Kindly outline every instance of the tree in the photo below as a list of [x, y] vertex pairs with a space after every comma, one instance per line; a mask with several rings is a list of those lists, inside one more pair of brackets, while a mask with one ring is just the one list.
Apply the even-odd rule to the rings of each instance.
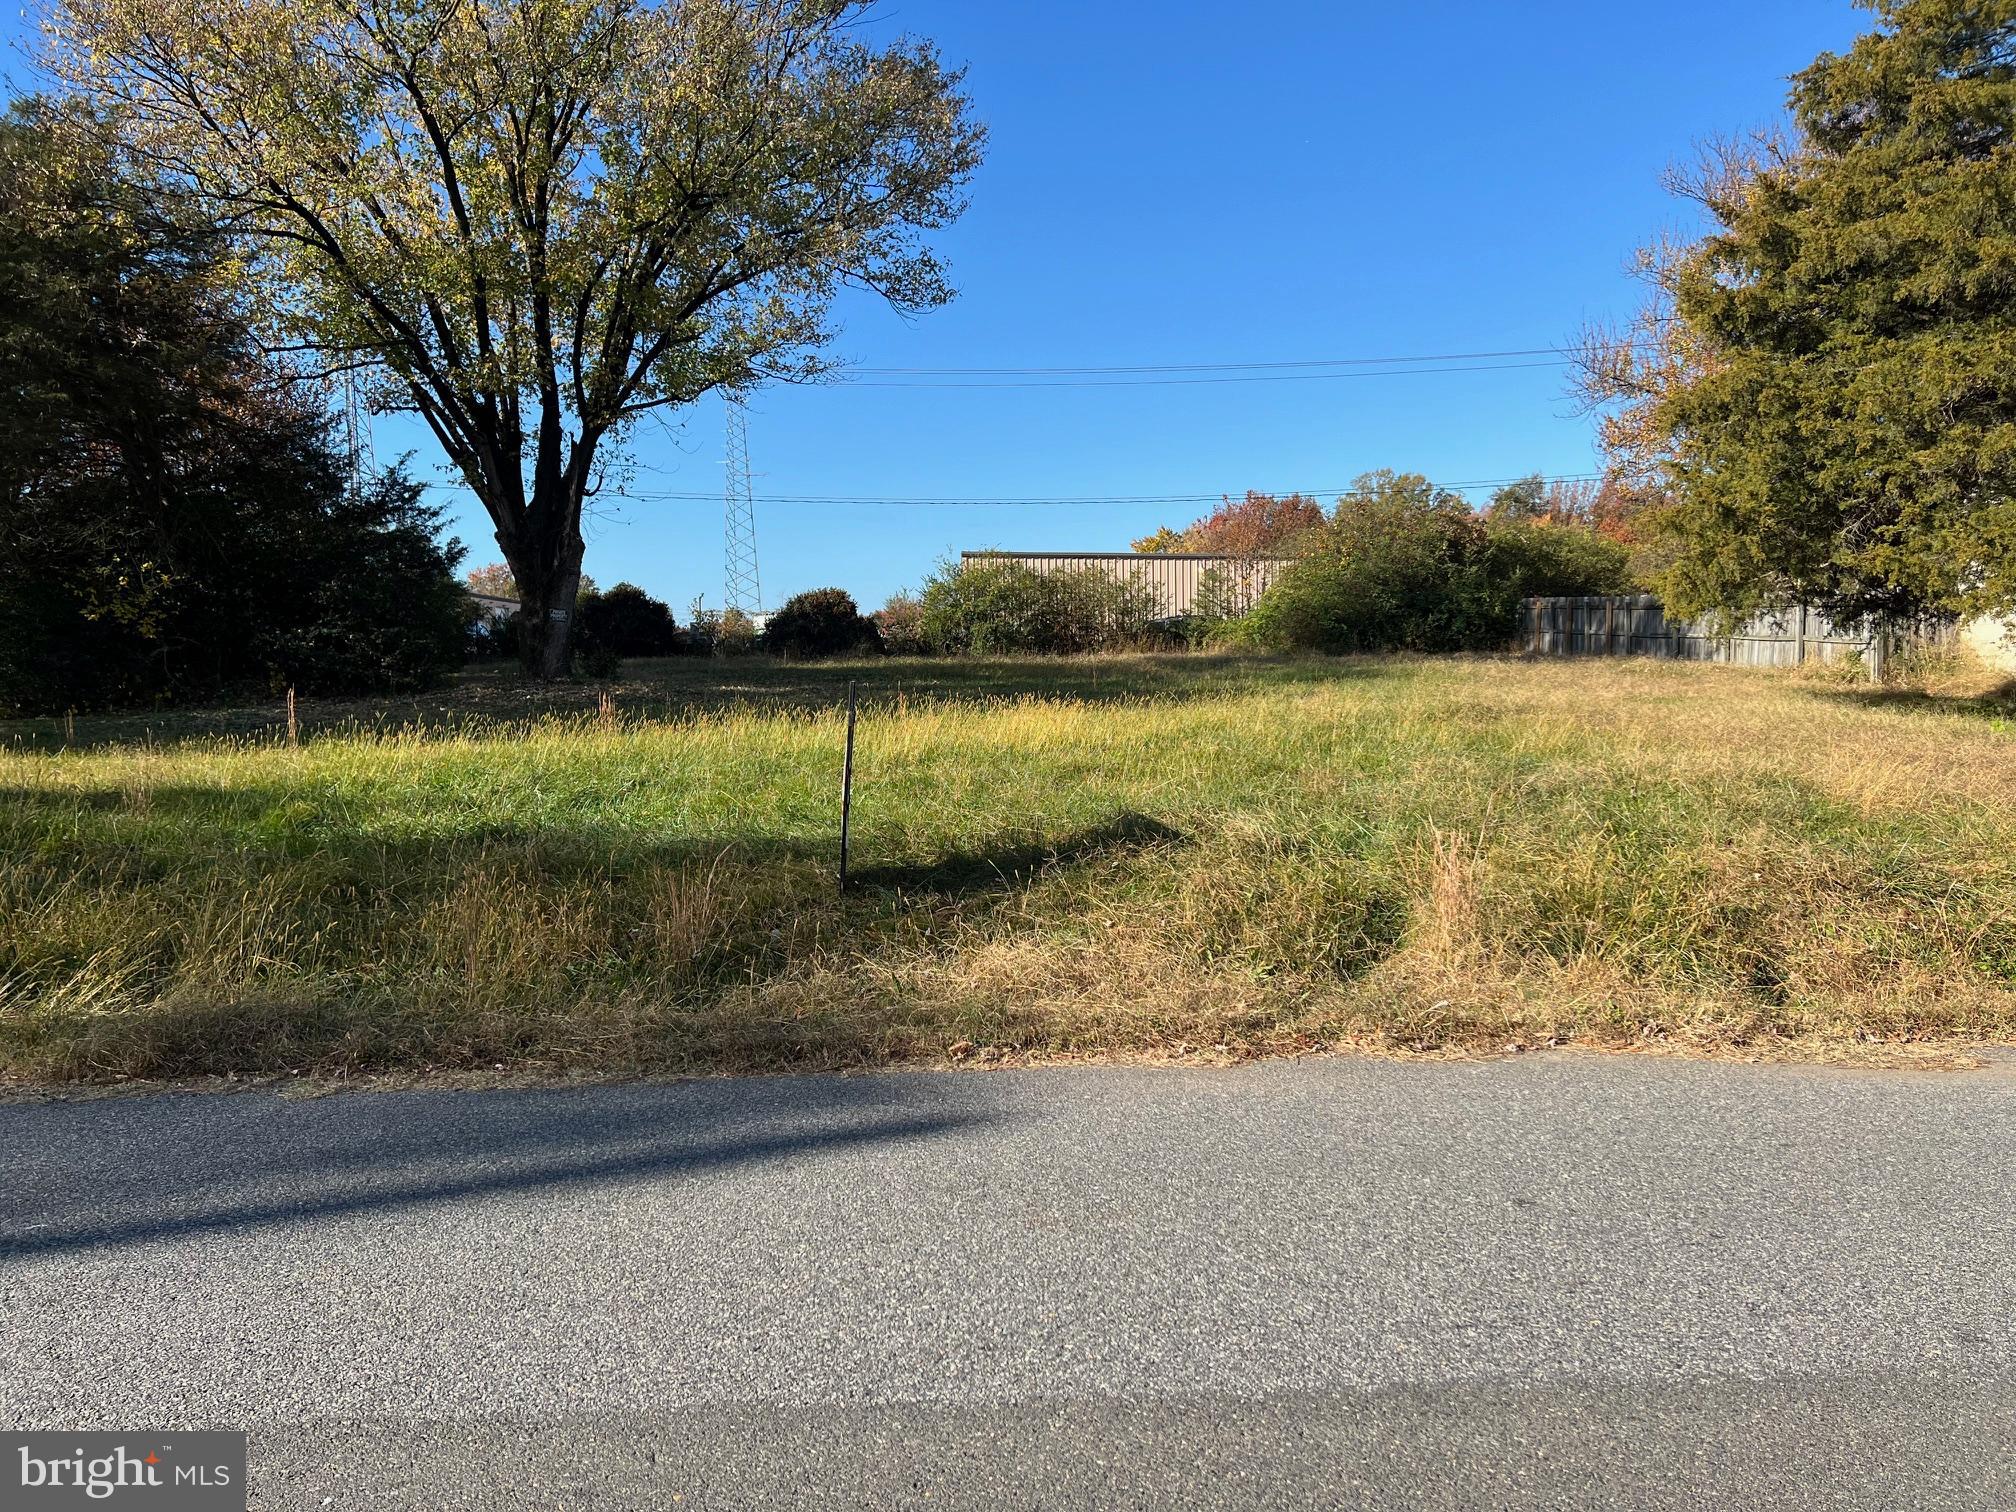
[[1291, 551], [1299, 540], [1323, 524], [1324, 512], [1316, 501], [1297, 494], [1279, 497], [1251, 490], [1238, 502], [1225, 498], [1217, 509], [1180, 532], [1164, 526], [1154, 534], [1132, 543], [1136, 552], [1181, 552], [1248, 557]]
[[489, 597], [515, 600], [517, 596], [517, 584], [507, 563], [491, 563], [468, 571], [465, 576], [465, 583], [471, 593]]
[[2016, 260], [2016, 195], [2016, 0], [1867, 0], [1879, 24], [1843, 55], [1826, 54], [1794, 78], [1790, 101], [1797, 137], [1720, 147], [1680, 187], [1708, 210], [1716, 229], [1700, 242], [1644, 256], [1656, 295], [1637, 329], [1592, 342], [1585, 392], [1607, 407], [1606, 441], [1632, 480], [1663, 483], [1670, 495], [1655, 517], [1677, 550], [1659, 585], [1676, 611], [1736, 613], [1796, 601], [1819, 605], [1838, 617], [1950, 615], [2005, 611], [2016, 604]]
[[877, 623], [861, 615], [852, 596], [837, 588], [825, 588], [794, 595], [767, 621], [760, 638], [764, 650], [805, 658], [865, 652], [872, 654], [883, 650]]
[[1630, 586], [1626, 550], [1586, 529], [1552, 525], [1524, 510], [1546, 492], [1541, 486], [1524, 489], [1496, 521], [1480, 516], [1460, 495], [1438, 488], [1422, 476], [1381, 471], [1362, 476], [1307, 552], [1283, 573], [1246, 618], [1221, 626], [1220, 636], [1262, 645], [1340, 652], [1498, 650], [1515, 634], [1520, 600], [1530, 594], [1607, 594]]
[[1485, 510], [1486, 518], [1495, 521], [1534, 521], [1548, 519], [1550, 511], [1549, 485], [1543, 475], [1537, 473], [1499, 488], [1493, 494]]
[[1656, 504], [1656, 494], [1629, 486], [1615, 469], [1600, 479], [1548, 479], [1537, 473], [1495, 490], [1483, 513], [1491, 524], [1529, 523], [1589, 531], [1616, 544], [1632, 547], [1643, 545], [1647, 538], [1642, 519]]
[[132, 151], [192, 203], [239, 235], [275, 339], [377, 374], [374, 403], [417, 411], [489, 514], [524, 603], [523, 658], [535, 676], [563, 676], [571, 660], [584, 502], [601, 484], [608, 455], [642, 414], [766, 377], [816, 374], [836, 290], [857, 285], [907, 312], [932, 308], [951, 296], [923, 234], [952, 221], [983, 142], [959, 83], [924, 42], [868, 43], [857, 30], [868, 0], [244, 0], [221, 8], [196, 0], [66, 0], [53, 20], [57, 72], [113, 112]]
[[406, 475], [403, 462], [357, 488], [335, 486], [295, 519], [288, 534], [252, 516], [259, 540], [241, 545], [236, 560], [222, 565], [249, 578], [242, 638], [264, 662], [265, 680], [320, 694], [410, 690], [429, 686], [462, 666], [473, 621], [470, 602], [454, 575], [463, 553], [459, 543], [443, 540], [445, 510], [425, 503], [425, 486]]
[[679, 630], [669, 606], [632, 584], [620, 582], [607, 591], [584, 591], [579, 603], [580, 635], [584, 644], [603, 649], [616, 658], [669, 656], [679, 650]]
[[25, 106], [0, 123], [0, 385], [10, 421], [0, 436], [0, 706], [34, 711], [210, 697], [246, 688], [334, 692], [417, 686], [460, 662], [467, 599], [452, 579], [460, 548], [439, 541], [440, 517], [397, 470], [356, 489], [331, 441], [330, 418], [258, 355], [234, 307], [217, 237], [166, 215], [147, 184], [120, 176], [108, 145], [87, 117]]

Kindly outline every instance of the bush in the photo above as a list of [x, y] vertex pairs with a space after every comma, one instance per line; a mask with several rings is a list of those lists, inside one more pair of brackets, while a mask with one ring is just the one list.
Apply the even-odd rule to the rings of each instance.
[[480, 610], [470, 615], [464, 653], [465, 661], [490, 661], [519, 658], [520, 641], [519, 613], [515, 611], [496, 617], [485, 615]]
[[900, 589], [871, 617], [878, 630], [884, 651], [893, 655], [918, 655], [927, 653], [930, 648], [923, 631], [923, 606], [919, 597]]
[[1119, 578], [1095, 569], [1044, 574], [1014, 560], [981, 558], [959, 566], [948, 565], [928, 579], [921, 598], [920, 628], [924, 641], [935, 651], [950, 654], [993, 654], [1023, 652], [1065, 654], [1136, 647], [1157, 639], [1164, 612], [1155, 589], [1131, 577]]
[[776, 654], [805, 658], [855, 653], [878, 654], [883, 648], [876, 622], [861, 615], [854, 599], [841, 588], [824, 588], [794, 595], [770, 617], [761, 635], [761, 649]]
[[749, 615], [737, 608], [716, 611], [706, 610], [697, 598], [692, 606], [690, 626], [679, 649], [695, 655], [739, 655], [751, 653], [758, 647], [758, 630]]
[[1516, 619], [1519, 602], [1525, 597], [1603, 595], [1639, 592], [1643, 585], [1635, 578], [1632, 547], [1580, 526], [1539, 523], [1509, 523], [1488, 527], [1492, 561], [1491, 574], [1498, 593], [1506, 602], [1502, 610]]
[[586, 590], [578, 600], [577, 645], [585, 657], [604, 651], [618, 658], [669, 656], [679, 649], [680, 632], [669, 606], [632, 584], [620, 582], [607, 591]]
[[1260, 580], [1254, 572], [1252, 562], [1213, 566], [1201, 573], [1190, 611], [1177, 626], [1185, 642], [1194, 648], [1213, 643], [1236, 643], [1243, 635], [1243, 621], [1258, 601]]
[[[334, 472], [289, 475], [277, 467], [227, 494], [171, 501], [154, 524], [96, 498], [69, 518], [82, 527], [73, 542], [45, 533], [0, 563], [0, 710], [21, 713], [198, 702], [296, 687], [306, 696], [409, 691], [429, 686], [460, 667], [469, 648], [474, 606], [452, 574], [461, 547], [441, 540], [442, 513], [420, 502], [420, 486], [394, 469], [353, 494]], [[42, 504], [79, 503], [76, 491], [65, 489], [17, 501], [30, 513]]]
[[613, 679], [621, 669], [623, 658], [612, 646], [600, 643], [576, 643], [576, 662], [581, 675], [593, 680], [602, 681]]
[[1520, 599], [1530, 595], [1612, 593], [1630, 588], [1628, 550], [1585, 529], [1524, 522], [1489, 524], [1463, 499], [1414, 476], [1378, 472], [1362, 479], [1322, 533], [1309, 556], [1290, 567], [1262, 598], [1248, 619], [1226, 626], [1220, 638], [1267, 647], [1312, 649], [1337, 653], [1396, 651], [1440, 652], [1502, 649], [1516, 634]]

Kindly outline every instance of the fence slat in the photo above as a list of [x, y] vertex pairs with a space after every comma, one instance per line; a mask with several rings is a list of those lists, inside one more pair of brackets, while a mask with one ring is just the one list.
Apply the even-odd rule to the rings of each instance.
[[1809, 660], [1834, 661], [1859, 653], [1874, 679], [1880, 680], [1886, 652], [1905, 644], [1938, 642], [1952, 633], [1938, 628], [1885, 628], [1868, 621], [1846, 626], [1836, 624], [1830, 617], [1804, 606], [1759, 613], [1725, 636], [1712, 634], [1705, 622], [1669, 620], [1659, 599], [1646, 594], [1599, 597], [1543, 597], [1526, 600], [1522, 607], [1523, 649], [1531, 655], [1642, 655], [1665, 659], [1696, 660], [1773, 667], [1796, 667]]

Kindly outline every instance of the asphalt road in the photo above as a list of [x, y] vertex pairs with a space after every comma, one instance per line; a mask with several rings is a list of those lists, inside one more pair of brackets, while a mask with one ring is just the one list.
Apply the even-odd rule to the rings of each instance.
[[596, 1509], [692, 1507], [2016, 1507], [2016, 1063], [1959, 1074], [1846, 1072], [1559, 1055], [1463, 1066], [1335, 1061], [1217, 1071], [1114, 1069], [792, 1078], [534, 1092], [175, 1096], [0, 1106], [0, 1422], [17, 1427], [243, 1427], [251, 1430], [254, 1506]]

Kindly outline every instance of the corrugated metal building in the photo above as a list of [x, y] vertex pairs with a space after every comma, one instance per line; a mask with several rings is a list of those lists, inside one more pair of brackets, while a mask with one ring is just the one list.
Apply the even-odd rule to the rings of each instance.
[[1232, 595], [1231, 608], [1237, 613], [1248, 609], [1291, 559], [1284, 558], [1244, 558], [1210, 554], [1162, 553], [1049, 553], [997, 551], [963, 551], [961, 565], [985, 561], [1009, 561], [1042, 573], [1098, 571], [1114, 577], [1146, 582], [1160, 596], [1163, 615], [1175, 619], [1191, 614], [1207, 574], [1215, 570]]

